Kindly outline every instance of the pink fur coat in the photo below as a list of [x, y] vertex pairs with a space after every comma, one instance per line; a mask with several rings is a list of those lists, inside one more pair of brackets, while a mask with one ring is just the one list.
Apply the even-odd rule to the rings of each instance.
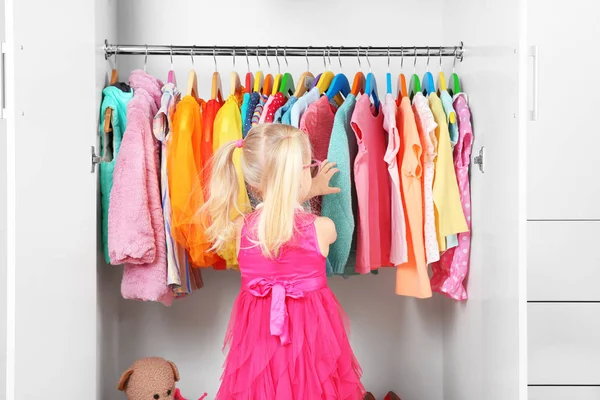
[[121, 290], [124, 298], [148, 301], [160, 301], [167, 305], [171, 305], [172, 297], [167, 281], [166, 243], [159, 181], [159, 143], [155, 140], [152, 130], [152, 122], [160, 104], [162, 82], [140, 70], [135, 70], [130, 74], [129, 83], [134, 91], [134, 95], [127, 108], [127, 124], [114, 170], [108, 220], [109, 238], [109, 253], [112, 264], [125, 264]]

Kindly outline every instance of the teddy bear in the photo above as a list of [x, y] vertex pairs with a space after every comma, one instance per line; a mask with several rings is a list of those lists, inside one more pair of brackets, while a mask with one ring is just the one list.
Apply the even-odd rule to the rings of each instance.
[[[125, 393], [129, 400], [186, 400], [175, 387], [175, 383], [180, 379], [179, 372], [175, 364], [162, 358], [156, 357], [151, 357], [135, 361], [122, 375], [117, 388]], [[204, 394], [201, 399], [205, 398], [207, 394]]]

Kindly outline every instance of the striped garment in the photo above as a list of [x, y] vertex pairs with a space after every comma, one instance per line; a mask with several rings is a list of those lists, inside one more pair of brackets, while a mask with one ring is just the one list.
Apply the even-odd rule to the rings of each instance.
[[269, 97], [268, 95], [264, 94], [262, 94], [259, 102], [256, 106], [253, 114], [252, 121], [252, 127], [256, 126], [259, 122], [262, 114], [263, 109]]
[[155, 137], [161, 144], [161, 196], [166, 237], [167, 257], [167, 282], [172, 289], [177, 292], [181, 286], [180, 267], [184, 261], [181, 256], [185, 256], [185, 251], [181, 251], [180, 246], [173, 238], [171, 234], [171, 207], [169, 191], [166, 160], [167, 142], [170, 136], [170, 130], [172, 119], [176, 105], [180, 98], [180, 94], [174, 83], [166, 83], [162, 89], [161, 106], [154, 118], [153, 123], [153, 132]]

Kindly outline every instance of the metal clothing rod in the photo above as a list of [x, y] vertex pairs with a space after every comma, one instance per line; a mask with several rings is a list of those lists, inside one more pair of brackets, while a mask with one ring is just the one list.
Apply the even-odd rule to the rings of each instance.
[[453, 57], [462, 62], [464, 50], [462, 41], [458, 46], [421, 46], [369, 47], [319, 46], [315, 47], [311, 46], [212, 46], [151, 45], [122, 45], [110, 44], [105, 40], [104, 50], [106, 58], [115, 55], [139, 55], [218, 56], [230, 56], [245, 57], [246, 55], [254, 57], [259, 56], [322, 57], [399, 57], [403, 56], [410, 57]]

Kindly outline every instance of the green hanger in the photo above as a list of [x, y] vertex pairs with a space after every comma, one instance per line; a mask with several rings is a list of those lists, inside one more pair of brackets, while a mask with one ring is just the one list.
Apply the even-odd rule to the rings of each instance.
[[414, 52], [413, 74], [410, 81], [408, 91], [411, 102], [415, 94], [421, 92], [421, 85], [419, 77], [416, 73], [417, 51], [416, 47], [415, 46], [414, 51]]
[[453, 96], [457, 94], [462, 92], [459, 76], [455, 73], [455, 67], [457, 56], [456, 52], [458, 51], [455, 48], [455, 55], [453, 65], [453, 72], [450, 78], [450, 80], [448, 90], [450, 95]]

